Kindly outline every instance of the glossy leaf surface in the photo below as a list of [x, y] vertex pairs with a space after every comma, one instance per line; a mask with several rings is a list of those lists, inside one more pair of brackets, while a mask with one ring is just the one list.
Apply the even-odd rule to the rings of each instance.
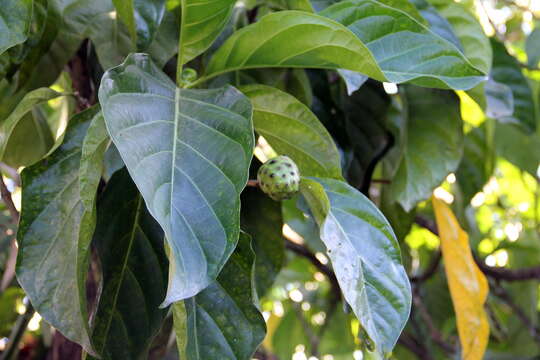
[[341, 174], [339, 154], [331, 136], [310, 109], [294, 97], [285, 92], [272, 87], [261, 85], [252, 85], [241, 88], [241, 91], [250, 99], [254, 109], [253, 120], [255, 131], [264, 137], [274, 150], [279, 154], [285, 154], [294, 160], [303, 176], [315, 176], [341, 178]]
[[396, 238], [388, 222], [374, 204], [356, 190], [342, 181], [316, 178], [303, 178], [301, 186], [301, 190], [320, 228], [320, 236], [325, 245], [335, 273], [345, 298], [355, 313], [365, 334], [363, 338], [365, 349], [384, 358], [390, 354], [409, 316], [411, 301], [411, 291], [409, 281], [405, 270], [401, 263], [400, 249]]
[[[323, 17], [313, 14], [290, 11], [283, 11], [266, 16], [258, 22], [242, 29], [231, 36], [215, 54], [209, 66], [208, 73], [212, 76], [229, 71], [248, 68], [263, 67], [300, 67], [344, 69], [358, 72], [378, 80], [398, 83], [408, 81], [425, 86], [464, 89], [472, 87], [482, 80], [483, 74], [472, 66], [454, 46], [431, 32], [425, 26], [409, 15], [373, 0], [350, 0], [341, 2], [326, 9], [320, 13]], [[385, 21], [384, 26], [375, 27], [371, 24], [379, 19]], [[295, 38], [294, 43], [285, 39]]]
[[211, 46], [214, 41], [220, 34], [227, 24], [231, 15], [235, 4], [235, 0], [182, 0], [182, 20], [179, 44], [180, 62], [184, 64], [202, 53]]
[[21, 220], [17, 237], [19, 242], [19, 253], [17, 263], [17, 277], [34, 307], [44, 319], [60, 331], [68, 338], [82, 345], [87, 352], [93, 353], [88, 331], [88, 324], [85, 281], [88, 268], [87, 258], [90, 243], [95, 224], [94, 212], [85, 208], [80, 195], [79, 170], [84, 137], [92, 119], [99, 109], [95, 107], [79, 114], [71, 120], [63, 144], [48, 158], [24, 170], [21, 175], [23, 187]]
[[168, 263], [163, 247], [164, 235], [159, 225], [148, 212], [142, 198], [125, 169], [116, 173], [111, 179], [99, 202], [97, 226], [94, 238], [103, 273], [103, 287], [97, 312], [92, 336], [97, 351], [102, 355], [102, 359], [146, 359], [153, 338], [159, 330], [167, 313], [167, 309], [160, 309], [159, 306], [165, 295], [167, 286], [167, 271]]
[[454, 45], [432, 32], [422, 23], [413, 16], [412, 9], [405, 13], [400, 7], [408, 8], [412, 6], [405, 0], [394, 1], [388, 4], [374, 0], [347, 0], [331, 6], [320, 13], [344, 25], [352, 31], [370, 50], [386, 77], [387, 81], [398, 83], [409, 81], [420, 86], [443, 88], [466, 89], [474, 86], [480, 82], [485, 73], [474, 67]]
[[187, 360], [249, 360], [265, 336], [265, 324], [264, 319], [255, 305], [253, 282], [254, 253], [250, 245], [250, 237], [242, 233], [237, 247], [216, 281], [195, 297], [185, 300], [183, 312], [177, 317], [176, 322], [182, 318], [183, 329], [175, 329], [186, 336], [187, 340], [180, 349], [180, 358]]
[[441, 242], [441, 248], [445, 266], [445, 270], [457, 320], [458, 331], [462, 349], [461, 357], [465, 360], [480, 360], [484, 358], [484, 354], [489, 338], [489, 326], [488, 317], [484, 307], [489, 290], [487, 280], [475, 263], [469, 244], [468, 235], [461, 228], [451, 209], [441, 200], [433, 197], [432, 200]]
[[232, 252], [238, 239], [240, 207], [239, 195], [246, 183], [254, 143], [251, 116], [252, 109], [248, 99], [232, 87], [209, 90], [181, 90], [143, 54], [133, 54], [121, 65], [108, 71], [103, 78], [99, 94], [108, 131], [137, 186], [140, 190], [150, 212], [160, 224], [166, 235], [172, 253], [167, 296], [163, 305], [193, 296], [208, 286], [215, 278]]

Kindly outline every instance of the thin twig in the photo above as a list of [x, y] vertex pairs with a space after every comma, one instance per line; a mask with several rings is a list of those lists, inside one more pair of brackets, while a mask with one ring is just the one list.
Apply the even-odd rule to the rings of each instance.
[[259, 187], [259, 184], [257, 180], [248, 180], [247, 185], [249, 187]]
[[398, 343], [406, 348], [417, 356], [421, 360], [431, 360], [433, 359], [423, 344], [416, 339], [413, 335], [403, 332], [399, 338]]
[[497, 282], [492, 281], [490, 284], [491, 293], [496, 296], [512, 309], [513, 312], [527, 328], [530, 334], [536, 342], [540, 343], [540, 328], [536, 326], [527, 315], [522, 308], [517, 305], [513, 300], [509, 293]]
[[316, 257], [314, 253], [304, 246], [293, 242], [285, 238], [285, 247], [289, 250], [305, 258], [311, 262], [316, 268], [328, 278], [333, 288], [334, 293], [341, 299], [341, 293], [339, 284], [337, 280], [336, 276], [331, 268], [324, 264]]
[[0, 174], [0, 193], [3, 201], [11, 215], [12, 219], [15, 224], [18, 223], [19, 217], [19, 212], [16, 207], [12, 199], [12, 196], [5, 183], [2, 176]]
[[14, 237], [11, 241], [9, 253], [8, 258], [5, 264], [4, 273], [3, 271], [2, 277], [0, 281], [0, 294], [4, 292], [10, 285], [15, 276], [16, 262], [18, 250], [15, 239]]
[[[10, 250], [5, 268], [0, 283], [0, 293], [2, 293], [11, 283], [15, 275], [16, 260], [18, 252], [18, 248], [15, 242], [15, 238], [12, 238], [10, 246]], [[3, 201], [11, 216], [11, 223], [17, 224], [19, 220], [19, 212], [16, 207], [12, 199], [11, 193], [8, 189], [5, 183], [1, 174], [0, 175], [0, 193]]]
[[387, 184], [391, 184], [391, 180], [385, 179], [372, 179], [371, 182], [374, 183]]
[[310, 354], [312, 356], [317, 357], [319, 356], [318, 351], [318, 345], [320, 340], [308, 323], [303, 315], [302, 310], [297, 303], [293, 303], [293, 308], [297, 315], [297, 317], [301, 324], [305, 333], [309, 340], [311, 349]]
[[476, 263], [482, 272], [486, 275], [495, 279], [503, 281], [523, 281], [540, 279], [540, 266], [529, 267], [527, 268], [511, 269], [499, 267], [492, 267], [485, 264], [483, 260], [476, 256], [474, 258]]
[[19, 316], [12, 330], [7, 344], [5, 350], [2, 354], [0, 360], [15, 360], [18, 352], [19, 344], [27, 327], [29, 322], [34, 314], [35, 311], [29, 302], [27, 303], [25, 312]]
[[[507, 281], [523, 281], [540, 279], [540, 266], [518, 269], [514, 269], [491, 267], [487, 265], [477, 256], [473, 253], [475, 261], [481, 271], [487, 276], [498, 280]], [[429, 230], [435, 235], [439, 236], [438, 230], [436, 224], [431, 221], [420, 216], [416, 216], [415, 221], [417, 224]]]
[[422, 319], [426, 325], [433, 341], [443, 350], [448, 354], [453, 354], [457, 351], [454, 346], [446, 342], [441, 334], [434, 324], [432, 319], [430, 315], [422, 301], [421, 296], [419, 293], [418, 287], [414, 287], [413, 294], [413, 299], [415, 307], [419, 312]]
[[390, 150], [393, 146], [395, 142], [393, 135], [389, 132], [387, 132], [387, 141], [386, 143], [379, 153], [376, 154], [371, 160], [365, 170], [361, 186], [359, 189], [365, 196], [369, 197], [369, 191], [372, 181], [373, 174], [377, 165], [385, 156]]
[[416, 276], [412, 276], [410, 279], [411, 282], [421, 283], [427, 280], [433, 276], [437, 271], [442, 258], [442, 254], [440, 250], [436, 251], [427, 267], [424, 271], [424, 272]]
[[21, 186], [21, 183], [20, 176], [16, 169], [13, 168], [4, 163], [0, 163], [0, 170], [8, 175], [15, 184], [17, 186]]

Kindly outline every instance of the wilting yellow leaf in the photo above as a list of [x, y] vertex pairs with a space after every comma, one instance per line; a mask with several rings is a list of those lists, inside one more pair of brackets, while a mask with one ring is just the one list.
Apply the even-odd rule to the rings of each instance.
[[441, 242], [441, 248], [445, 266], [445, 270], [456, 315], [458, 331], [462, 349], [462, 360], [481, 360], [487, 347], [489, 335], [489, 325], [484, 306], [488, 292], [488, 284], [484, 275], [478, 268], [474, 261], [469, 244], [468, 235], [461, 228], [451, 209], [443, 201], [433, 197], [432, 200]]

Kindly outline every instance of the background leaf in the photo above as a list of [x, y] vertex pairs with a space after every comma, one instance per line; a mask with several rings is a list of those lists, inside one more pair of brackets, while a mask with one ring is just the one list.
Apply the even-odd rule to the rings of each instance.
[[102, 355], [102, 359], [139, 359], [146, 358], [153, 338], [158, 332], [167, 313], [167, 309], [159, 309], [166, 292], [168, 262], [163, 247], [164, 235], [159, 225], [147, 211], [144, 202], [131, 178], [125, 169], [113, 175], [100, 201], [98, 208], [98, 218], [94, 241], [98, 252], [103, 274], [103, 287], [96, 315], [92, 337], [97, 351]]
[[157, 32], [165, 11], [165, 0], [113, 0], [116, 9], [119, 17], [126, 24], [130, 34], [136, 45], [137, 50], [143, 51], [149, 46]]
[[255, 284], [258, 295], [263, 296], [272, 285], [282, 266], [285, 258], [285, 252], [284, 239], [282, 233], [282, 229], [283, 223], [280, 203], [272, 200], [257, 188], [248, 187], [242, 193], [241, 223], [242, 229], [252, 237], [252, 245], [255, 255]]
[[335, 273], [345, 298], [358, 318], [362, 330], [367, 334], [361, 339], [364, 347], [384, 358], [390, 354], [408, 318], [411, 304], [411, 292], [408, 277], [402, 265], [398, 242], [389, 224], [377, 207], [359, 192], [345, 183], [337, 180], [313, 178], [309, 179], [303, 178], [301, 185], [301, 190], [320, 228], [320, 236], [325, 245]]
[[487, 182], [493, 173], [495, 161], [494, 155], [494, 150], [487, 140], [486, 125], [473, 129], [465, 135], [465, 140], [464, 151], [462, 160], [456, 174], [463, 196], [464, 203], [468, 204], [475, 194], [480, 191]]
[[401, 149], [392, 150], [400, 153], [395, 174], [390, 185], [391, 194], [403, 207], [408, 212], [420, 201], [428, 199], [433, 189], [442, 183], [446, 176], [457, 168], [461, 159], [464, 140], [458, 98], [453, 92], [420, 88], [411, 86], [404, 88], [405, 110], [401, 113], [402, 129]]
[[94, 212], [86, 210], [80, 197], [79, 180], [79, 169], [83, 142], [88, 126], [99, 108], [93, 107], [72, 118], [63, 144], [48, 158], [24, 170], [21, 175], [23, 187], [21, 219], [17, 236], [19, 243], [19, 251], [17, 263], [17, 277], [35, 309], [47, 321], [69, 339], [78, 343], [89, 353], [94, 353], [89, 339], [85, 281], [88, 265], [87, 261], [90, 242], [95, 224]]
[[3, 0], [0, 9], [0, 34], [3, 34], [0, 38], [0, 54], [12, 47], [23, 42], [27, 39], [32, 13], [32, 0]]
[[196, 295], [213, 281], [232, 252], [238, 239], [240, 207], [239, 196], [247, 181], [254, 143], [249, 100], [232, 87], [209, 90], [181, 90], [143, 54], [133, 54], [121, 65], [108, 71], [103, 78], [99, 94], [100, 101], [109, 133], [145, 201], [150, 212], [162, 226], [171, 249], [171, 263], [168, 293], [163, 305]]
[[501, 121], [519, 124], [526, 130], [531, 131], [536, 128], [536, 121], [534, 111], [535, 106], [531, 89], [519, 66], [517, 60], [509, 54], [503, 44], [493, 39], [491, 43], [493, 50], [493, 63], [491, 75], [494, 80], [507, 86], [511, 89], [514, 101], [514, 111], [513, 116], [497, 118]]
[[458, 331], [462, 348], [462, 360], [479, 360], [483, 358], [489, 337], [489, 327], [488, 318], [483, 306], [489, 293], [487, 280], [482, 272], [478, 268], [473, 258], [467, 235], [461, 228], [457, 220], [451, 210], [443, 201], [433, 197], [432, 201], [441, 243], [442, 254], [445, 265], [445, 270], [456, 315]]
[[308, 107], [292, 96], [275, 88], [262, 85], [249, 85], [240, 90], [250, 99], [254, 109], [253, 120], [255, 131], [264, 137], [267, 141], [278, 154], [285, 154], [294, 160], [303, 176], [319, 176], [335, 178], [342, 178], [341, 174], [339, 154], [331, 136]]
[[490, 43], [488, 38], [485, 34], [482, 27], [474, 15], [470, 13], [465, 5], [456, 2], [452, 0], [428, 0], [446, 20], [447, 19], [452, 26], [452, 30], [458, 38], [463, 48], [464, 54], [475, 67], [481, 70], [485, 74], [489, 73], [492, 62], [492, 52]]
[[[242, 233], [236, 249], [215, 282], [195, 297], [184, 300], [185, 312], [179, 316], [185, 316], [183, 324], [187, 327], [183, 329], [187, 335], [186, 347], [179, 354], [185, 354], [184, 360], [219, 360], [223, 359], [240, 360], [249, 360], [265, 336], [265, 324], [264, 319], [255, 305], [256, 297], [254, 297], [253, 278], [254, 254], [251, 248], [249, 236]], [[221, 300], [216, 302], [216, 298]]]
[[9, 140], [14, 130], [21, 121], [34, 121], [34, 119], [30, 118], [23, 120], [28, 113], [32, 110], [35, 105], [42, 103], [62, 95], [48, 88], [41, 88], [28, 93], [24, 97], [16, 107], [2, 123], [0, 126], [0, 158], [4, 158]]
[[209, 48], [227, 24], [231, 15], [235, 4], [235, 0], [213, 0], [209, 1], [201, 0], [182, 0], [182, 18], [179, 44], [180, 64], [186, 63], [199, 55]]
[[540, 27], [536, 27], [528, 36], [526, 42], [526, 48], [527, 58], [529, 66], [533, 67], [537, 66], [540, 59]]
[[497, 155], [506, 159], [519, 168], [523, 170], [536, 177], [538, 165], [540, 162], [540, 140], [538, 136], [525, 134], [519, 127], [511, 124], [502, 124], [498, 123], [496, 127], [495, 136], [495, 142]]

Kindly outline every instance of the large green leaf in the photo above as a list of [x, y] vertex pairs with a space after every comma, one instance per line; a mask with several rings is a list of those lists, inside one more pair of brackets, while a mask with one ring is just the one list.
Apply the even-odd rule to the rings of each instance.
[[[414, 17], [407, 0], [384, 1], [368, 0], [347, 0], [331, 6], [319, 14], [333, 19], [348, 27], [370, 50], [389, 81], [397, 83], [408, 81], [421, 86], [443, 88], [466, 89], [471, 88], [483, 80], [485, 73], [480, 69], [474, 67], [454, 44], [452, 44], [434, 33]], [[410, 9], [406, 13], [401, 8]]]
[[457, 168], [462, 157], [464, 138], [458, 97], [453, 93], [449, 91], [426, 89], [411, 86], [402, 89], [405, 108], [398, 117], [401, 122], [401, 137], [395, 150], [397, 162], [394, 166], [395, 172], [390, 187], [391, 194], [403, 207], [407, 211], [411, 210], [418, 202], [429, 198], [433, 189], [442, 183], [446, 176]]
[[[253, 281], [254, 254], [250, 244], [250, 237], [242, 233], [237, 247], [216, 281], [198, 295], [184, 301], [184, 306], [174, 320], [180, 351], [180, 358], [186, 360], [249, 360], [265, 336], [265, 321], [254, 303], [256, 299]], [[179, 322], [182, 326], [176, 326]]]
[[159, 306], [166, 292], [168, 263], [163, 246], [164, 238], [163, 231], [147, 210], [143, 200], [126, 169], [116, 173], [110, 180], [98, 206], [98, 218], [94, 241], [98, 252], [103, 275], [103, 287], [95, 319], [92, 337], [97, 351], [104, 359], [140, 359], [147, 358], [147, 354], [153, 338], [159, 330], [167, 313], [167, 309], [160, 309]]
[[145, 50], [151, 43], [157, 32], [165, 11], [165, 0], [113, 0], [113, 3], [121, 20], [125, 23], [134, 42], [138, 50]]
[[[22, 208], [20, 224], [17, 236], [19, 243], [19, 253], [17, 263], [17, 277], [34, 307], [43, 318], [71, 340], [81, 344], [87, 352], [93, 353], [88, 331], [88, 323], [85, 282], [88, 265], [89, 247], [95, 223], [95, 209], [86, 209], [80, 196], [79, 173], [83, 142], [88, 126], [99, 108], [93, 107], [77, 115], [71, 119], [63, 144], [48, 158], [24, 170], [21, 175], [22, 181]], [[100, 164], [94, 164], [94, 170], [99, 173]]]
[[533, 95], [530, 87], [525, 77], [522, 73], [521, 69], [517, 60], [506, 51], [505, 45], [493, 39], [491, 42], [493, 50], [493, 63], [491, 75], [494, 80], [507, 86], [511, 89], [513, 95], [514, 105], [514, 112], [512, 116], [498, 118], [504, 122], [517, 123], [522, 125], [527, 130], [534, 130], [536, 126]]
[[436, 8], [438, 13], [442, 15], [452, 25], [453, 31], [460, 41], [465, 55], [476, 68], [487, 74], [490, 70], [492, 61], [492, 49], [488, 38], [485, 34], [482, 27], [474, 15], [469, 12], [466, 6], [452, 0], [428, 0]]
[[272, 200], [258, 189], [253, 187], [244, 189], [242, 194], [241, 223], [243, 230], [251, 235], [253, 249], [255, 253], [255, 286], [259, 295], [263, 296], [272, 285], [283, 264], [285, 256], [285, 249], [282, 231], [283, 222], [280, 203]]
[[21, 43], [27, 39], [32, 13], [32, 0], [3, 0], [0, 7], [0, 35], [0, 55], [2, 53], [11, 47]]
[[341, 178], [341, 172], [339, 154], [331, 136], [328, 132], [308, 107], [292, 96], [275, 88], [263, 85], [252, 85], [241, 88], [242, 92], [250, 99], [253, 106], [253, 121], [256, 132], [264, 137], [267, 141], [278, 154], [285, 154], [294, 160], [298, 166], [302, 175]]
[[540, 27], [536, 27], [528, 36], [526, 42], [526, 49], [528, 64], [532, 67], [536, 67], [540, 61]]
[[33, 121], [33, 118], [24, 117], [34, 108], [34, 106], [62, 95], [48, 88], [40, 88], [26, 94], [22, 100], [0, 125], [0, 159], [4, 158], [9, 140], [14, 130], [21, 121], [27, 122], [29, 121]]
[[408, 319], [411, 303], [411, 291], [407, 274], [401, 263], [399, 244], [388, 222], [374, 204], [356, 190], [344, 182], [330, 179], [304, 178], [301, 184], [301, 189], [320, 228], [320, 236], [325, 245], [335, 273], [346, 301], [350, 304], [360, 323], [361, 329], [360, 333], [365, 351], [377, 354], [382, 358], [388, 357]]
[[[462, 89], [473, 87], [484, 78], [484, 74], [472, 66], [456, 47], [436, 35], [408, 14], [373, 0], [350, 0], [338, 3], [326, 9], [319, 15], [295, 11], [282, 11], [265, 16], [261, 20], [234, 33], [214, 55], [208, 69], [208, 76], [213, 77], [225, 72], [241, 69], [261, 67], [296, 67], [342, 69], [356, 71], [378, 80], [398, 83], [408, 81], [425, 86]], [[293, 37], [295, 41], [287, 41]]]
[[179, 60], [180, 64], [186, 63], [202, 53], [209, 48], [227, 24], [231, 15], [236, 1], [234, 0], [181, 0], [182, 10], [182, 16], [179, 46]]
[[140, 190], [150, 212], [162, 226], [171, 249], [171, 265], [168, 290], [164, 305], [193, 296], [208, 286], [216, 277], [235, 247], [239, 232], [240, 203], [239, 196], [247, 181], [254, 143], [251, 115], [252, 110], [248, 99], [232, 87], [208, 90], [181, 90], [143, 54], [132, 54], [121, 65], [108, 71], [102, 79], [99, 95], [108, 131], [137, 186]]

